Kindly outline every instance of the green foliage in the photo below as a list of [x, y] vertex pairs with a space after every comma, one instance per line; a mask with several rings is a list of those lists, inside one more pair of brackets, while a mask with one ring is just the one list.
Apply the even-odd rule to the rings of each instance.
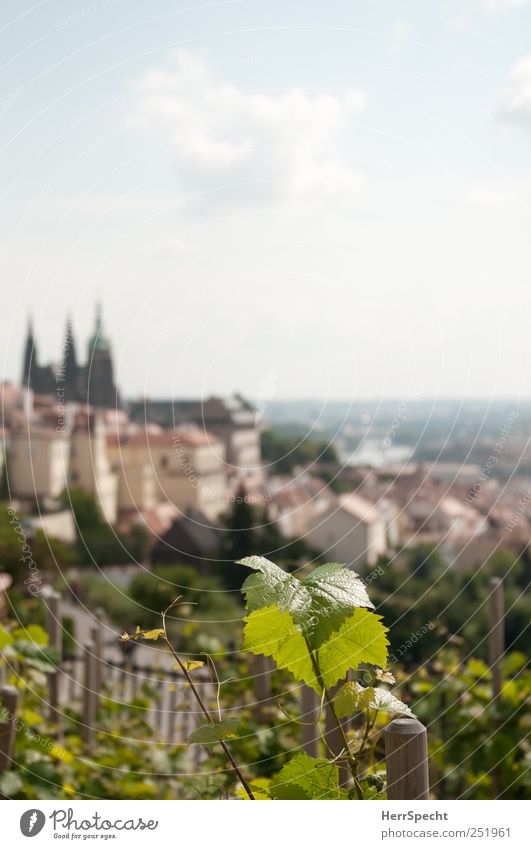
[[454, 650], [439, 653], [433, 664], [418, 671], [412, 687], [416, 702], [416, 711], [421, 721], [430, 722], [429, 744], [432, 787], [436, 798], [491, 799], [495, 798], [528, 799], [531, 788], [531, 777], [529, 769], [529, 717], [528, 706], [531, 695], [531, 673], [528, 668], [527, 656], [520, 653], [508, 654], [503, 665], [503, 687], [499, 699], [493, 701], [491, 674], [486, 664], [475, 658], [462, 664]]
[[327, 564], [314, 569], [309, 576], [301, 581], [263, 557], [247, 557], [239, 562], [260, 574], [249, 576], [242, 587], [247, 609], [251, 612], [274, 604], [281, 610], [287, 610], [298, 629], [317, 648], [331, 636], [356, 607], [372, 607], [364, 585], [356, 574], [341, 564]]
[[320, 645], [318, 653], [318, 661], [326, 688], [332, 687], [352, 669], [357, 669], [360, 664], [370, 664], [381, 667], [386, 665], [388, 641], [386, 637], [387, 630], [382, 622], [382, 618], [372, 612], [356, 609], [352, 615], [345, 621], [339, 630], [331, 635], [327, 642]]
[[266, 430], [261, 433], [261, 453], [264, 462], [270, 464], [278, 474], [289, 474], [298, 466], [308, 467], [317, 463], [338, 463], [338, 457], [333, 444], [309, 438], [306, 434], [293, 437], [281, 434], [274, 430]]
[[303, 635], [296, 626], [288, 612], [280, 610], [275, 606], [271, 606], [254, 612], [245, 617], [244, 636], [243, 648], [253, 653], [273, 657], [278, 667], [289, 671], [297, 681], [304, 681], [316, 690], [320, 689], [315, 678], [315, 674]]
[[238, 720], [234, 718], [228, 718], [209, 724], [202, 725], [195, 729], [189, 737], [188, 742], [192, 744], [200, 744], [207, 745], [217, 743], [223, 740], [237, 736], [238, 726]]
[[283, 800], [301, 799], [306, 800], [320, 800], [340, 799], [341, 791], [339, 787], [339, 771], [337, 766], [325, 759], [313, 758], [304, 753], [299, 753], [288, 762], [269, 785], [269, 792], [272, 799]]
[[80, 563], [84, 565], [104, 565], [123, 564], [143, 560], [147, 550], [149, 535], [141, 525], [134, 525], [129, 532], [120, 534], [104, 519], [94, 495], [80, 488], [73, 488], [63, 492], [62, 499], [64, 505], [72, 510], [75, 519], [77, 535], [77, 555]]
[[[335, 704], [330, 691], [350, 670], [355, 670], [362, 664], [375, 666], [375, 671], [386, 666], [388, 645], [385, 628], [379, 616], [365, 608], [372, 607], [365, 588], [357, 575], [340, 564], [328, 564], [318, 567], [302, 580], [288, 574], [267, 559], [255, 556], [244, 559], [240, 562], [257, 572], [247, 579], [242, 588], [248, 610], [244, 630], [244, 648], [253, 653], [271, 656], [279, 668], [288, 670], [294, 677], [316, 691], [327, 705], [343, 738], [345, 760], [352, 775], [357, 798], [363, 798], [364, 790], [359, 780], [357, 756], [353, 751], [335, 710]], [[271, 798], [341, 798], [336, 764], [312, 759], [302, 753], [285, 765], [270, 787]], [[371, 703], [377, 712], [383, 705], [387, 711], [392, 709], [392, 697], [380, 688], [371, 688]], [[366, 731], [359, 754], [368, 737], [371, 720], [367, 709]], [[404, 707], [400, 701], [394, 700], [394, 706]]]
[[370, 709], [392, 713], [414, 716], [409, 707], [402, 702], [386, 689], [375, 687], [364, 687], [354, 681], [348, 681], [343, 684], [334, 697], [334, 702], [337, 714], [340, 718], [353, 715], [356, 711]]
[[529, 652], [529, 640], [527, 627], [531, 617], [531, 597], [528, 591], [531, 562], [526, 550], [519, 557], [513, 552], [499, 550], [493, 560], [470, 573], [459, 571], [455, 567], [440, 570], [440, 558], [434, 555], [432, 546], [418, 548], [401, 552], [393, 561], [381, 560], [371, 582], [371, 597], [386, 620], [394, 623], [391, 636], [390, 655], [408, 666], [415, 665], [437, 653], [441, 645], [449, 640], [456, 646], [460, 644], [472, 646], [477, 657], [487, 660], [489, 623], [488, 615], [489, 577], [497, 573], [504, 579], [506, 615], [505, 623], [506, 643], [516, 650]]
[[356, 669], [362, 662], [385, 667], [387, 656], [386, 630], [378, 615], [360, 608], [372, 606], [364, 586], [355, 573], [340, 564], [328, 564], [318, 567], [302, 580], [288, 574], [265, 558], [251, 557], [240, 562], [259, 572], [247, 579], [242, 588], [250, 614], [245, 618], [244, 647], [256, 654], [271, 656], [279, 666], [287, 668], [294, 676], [319, 692], [325, 687], [331, 687], [352, 668]]
[[27, 543], [31, 551], [27, 555], [41, 573], [47, 573], [53, 576], [57, 574], [58, 570], [62, 571], [73, 562], [75, 554], [72, 548], [53, 536], [49, 536], [39, 529], [35, 531], [27, 528], [25, 539], [15, 532], [15, 527], [20, 524], [20, 518], [15, 521], [4, 507], [0, 507], [0, 564], [1, 570], [6, 571], [12, 576], [16, 585], [23, 586], [24, 580], [29, 577], [28, 563], [31, 561], [22, 559], [22, 544]]

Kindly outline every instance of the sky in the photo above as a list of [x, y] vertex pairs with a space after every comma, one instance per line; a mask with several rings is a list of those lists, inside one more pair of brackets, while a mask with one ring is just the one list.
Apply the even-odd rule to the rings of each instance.
[[118, 386], [126, 397], [194, 397], [241, 391], [252, 400], [271, 398], [363, 399], [409, 397], [526, 398], [531, 388], [531, 0], [326, 0], [235, 0], [209, 3], [173, 0], [71, 0], [30, 3], [3, 1], [0, 16], [0, 270], [4, 294], [0, 322], [3, 379], [19, 380], [28, 315], [33, 316], [40, 362], [59, 361], [67, 315], [71, 315], [82, 360], [93, 324], [96, 300], [102, 303], [105, 331], [112, 340]]

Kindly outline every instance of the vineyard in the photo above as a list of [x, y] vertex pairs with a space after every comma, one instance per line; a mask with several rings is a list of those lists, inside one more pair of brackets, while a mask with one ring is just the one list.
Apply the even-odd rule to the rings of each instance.
[[352, 571], [333, 563], [317, 567], [300, 580], [264, 558], [252, 557], [241, 561], [249, 575], [242, 586], [246, 609], [240, 644], [190, 651], [184, 595], [143, 627], [117, 630], [106, 621], [103, 611], [87, 612], [84, 640], [73, 637], [69, 599], [52, 590], [38, 597], [32, 615], [44, 624], [22, 623], [12, 612], [0, 627], [0, 791], [4, 798], [29, 799], [369, 799], [525, 798], [529, 791], [529, 751], [525, 710], [531, 684], [523, 654], [504, 650], [503, 582], [494, 579], [490, 585], [489, 663], [448, 647], [420, 666], [408, 668], [389, 659], [389, 633], [381, 616], [375, 613], [365, 585]]

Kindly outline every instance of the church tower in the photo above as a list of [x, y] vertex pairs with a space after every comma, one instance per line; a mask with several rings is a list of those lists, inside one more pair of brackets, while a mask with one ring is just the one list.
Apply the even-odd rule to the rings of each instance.
[[37, 364], [37, 352], [34, 335], [32, 322], [29, 318], [23, 358], [23, 364], [21, 385], [32, 388], [32, 371]]
[[66, 326], [65, 339], [62, 352], [62, 356], [57, 375], [58, 382], [63, 383], [64, 393], [64, 403], [79, 401], [82, 400], [83, 396], [81, 382], [81, 371], [77, 363], [77, 359], [72, 320], [68, 317]]
[[55, 394], [56, 388], [56, 382], [54, 370], [51, 366], [39, 366], [37, 356], [37, 350], [32, 323], [29, 319], [23, 358], [23, 366], [21, 382], [22, 386], [32, 389], [35, 394], [47, 395], [48, 394]]
[[118, 394], [114, 381], [114, 373], [110, 342], [103, 332], [103, 324], [100, 304], [98, 304], [96, 310], [95, 330], [88, 343], [88, 359], [86, 369], [86, 395], [84, 399], [88, 404], [95, 407], [112, 409], [120, 405]]

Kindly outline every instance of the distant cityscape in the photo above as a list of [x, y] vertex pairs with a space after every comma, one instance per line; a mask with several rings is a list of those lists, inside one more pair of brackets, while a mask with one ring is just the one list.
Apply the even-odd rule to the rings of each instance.
[[[111, 342], [97, 307], [94, 329], [88, 343], [86, 362], [81, 365], [71, 319], [66, 322], [62, 355], [57, 365], [40, 363], [37, 334], [30, 323], [23, 351], [20, 384], [2, 384], [3, 429], [5, 452], [3, 473], [7, 497], [30, 514], [29, 524], [69, 543], [75, 539], [74, 517], [63, 496], [75, 487], [93, 495], [105, 520], [123, 532], [140, 523], [157, 543], [165, 538], [177, 544], [182, 560], [207, 557], [218, 547], [217, 524], [229, 505], [239, 499], [259, 507], [287, 540], [304, 540], [311, 549], [348, 565], [374, 565], [380, 555], [426, 543], [437, 545], [448, 562], [465, 569], [481, 563], [498, 544], [521, 550], [531, 536], [531, 455], [529, 444], [531, 406], [426, 401], [417, 390], [401, 401], [332, 403], [321, 409], [318, 401], [292, 402], [273, 400], [257, 405], [240, 396], [197, 399], [123, 399], [116, 384]], [[266, 431], [272, 431], [289, 446], [286, 456], [263, 455], [262, 442]], [[329, 448], [297, 462], [289, 447], [308, 441]]]

